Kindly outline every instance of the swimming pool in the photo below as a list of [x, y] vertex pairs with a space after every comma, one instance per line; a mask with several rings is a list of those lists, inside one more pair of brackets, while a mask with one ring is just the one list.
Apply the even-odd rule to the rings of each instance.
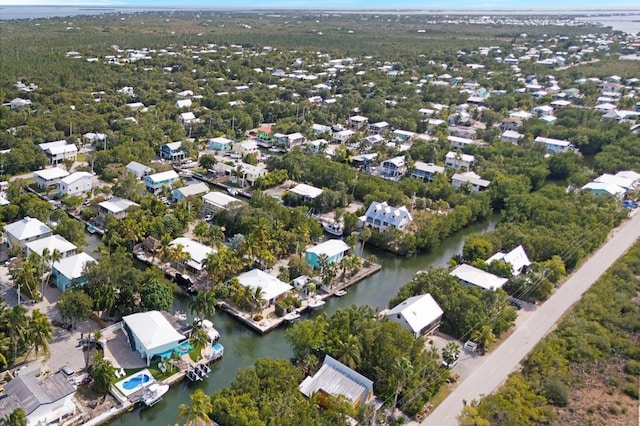
[[115, 384], [115, 387], [126, 397], [137, 391], [143, 387], [154, 382], [155, 380], [151, 374], [148, 369], [144, 369], [135, 374], [120, 381]]
[[182, 356], [189, 353], [193, 348], [191, 344], [187, 341], [186, 341], [176, 348], [176, 350], [179, 356]]

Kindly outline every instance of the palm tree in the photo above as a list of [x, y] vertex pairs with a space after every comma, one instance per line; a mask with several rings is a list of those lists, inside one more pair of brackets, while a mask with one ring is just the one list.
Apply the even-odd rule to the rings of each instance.
[[413, 366], [408, 358], [403, 357], [399, 359], [396, 359], [393, 365], [393, 375], [396, 380], [396, 387], [394, 397], [394, 401], [392, 413], [392, 416], [395, 415], [396, 408], [399, 394], [401, 393], [405, 385], [406, 385], [413, 374]]
[[54, 249], [51, 253], [48, 248], [44, 248], [41, 256], [42, 266], [44, 270], [42, 276], [40, 290], [40, 294], [44, 297], [45, 286], [48, 279], [52, 270], [53, 264], [61, 260], [62, 258], [62, 253], [58, 249]]
[[27, 339], [28, 327], [29, 323], [27, 315], [27, 310], [21, 305], [17, 305], [10, 310], [6, 311], [6, 315], [3, 316], [3, 322], [9, 326], [7, 327], [3, 327], [6, 331], [11, 341], [13, 349], [13, 360], [17, 359], [18, 349], [19, 345], [23, 350]]
[[232, 170], [232, 175], [235, 179], [235, 182], [241, 187], [245, 186], [244, 185], [244, 177], [245, 173], [242, 164], [239, 164], [236, 168]]
[[7, 355], [8, 357], [10, 349], [11, 339], [3, 334], [5, 333], [0, 333], [0, 366], [9, 367]]
[[207, 317], [213, 317], [215, 313], [216, 309], [217, 301], [213, 292], [211, 291], [202, 291], [197, 293], [197, 294], [190, 304], [189, 307], [190, 311], [201, 320], [205, 319]]
[[167, 233], [166, 233], [161, 237], [160, 242], [160, 258], [161, 258], [163, 262], [169, 259], [171, 251], [171, 244], [172, 240], [171, 236]]
[[472, 340], [480, 345], [483, 351], [488, 350], [491, 345], [496, 341], [496, 337], [491, 326], [489, 325], [485, 325], [478, 329], [474, 330], [471, 336]]
[[363, 256], [365, 244], [371, 237], [372, 235], [372, 232], [370, 228], [365, 226], [362, 230], [360, 234], [360, 238], [362, 242], [361, 248], [361, 252]]
[[336, 355], [338, 360], [350, 368], [356, 369], [361, 360], [361, 352], [362, 348], [361, 344], [359, 340], [356, 336], [352, 335], [348, 335], [346, 340], [339, 340], [337, 346], [337, 351]]
[[250, 303], [253, 309], [253, 312], [261, 311], [263, 306], [266, 304], [266, 300], [264, 299], [265, 293], [260, 285], [256, 287], [253, 292], [250, 293]]
[[460, 354], [460, 348], [458, 344], [454, 342], [449, 342], [442, 350], [442, 357], [444, 361], [448, 364], [450, 364], [456, 360], [457, 360]]
[[201, 426], [210, 425], [212, 422], [209, 417], [213, 410], [213, 407], [210, 399], [208, 395], [206, 395], [202, 389], [196, 389], [190, 396], [191, 405], [181, 404], [178, 406], [179, 410], [178, 419], [185, 419], [185, 426]]
[[184, 246], [179, 243], [178, 244], [172, 245], [170, 250], [169, 257], [170, 260], [173, 261], [176, 267], [183, 262], [190, 260], [190, 256], [188, 252], [186, 252]]
[[196, 224], [193, 230], [193, 233], [197, 238], [199, 242], [202, 242], [209, 233], [209, 227], [208, 225], [205, 221], [201, 220], [196, 223]]
[[207, 256], [205, 260], [205, 265], [207, 273], [209, 280], [215, 288], [218, 278], [224, 275], [223, 273], [228, 263], [225, 260], [225, 253], [224, 249], [220, 249], [222, 250], [210, 252]]
[[47, 316], [38, 309], [37, 308], [33, 310], [31, 318], [29, 322], [28, 338], [32, 346], [29, 353], [35, 348], [36, 357], [41, 349], [45, 355], [49, 353], [49, 347], [48, 342], [53, 339], [53, 328]]

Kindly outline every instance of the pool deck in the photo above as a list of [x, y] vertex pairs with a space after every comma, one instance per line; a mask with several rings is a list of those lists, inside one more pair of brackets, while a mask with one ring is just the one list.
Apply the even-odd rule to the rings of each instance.
[[[130, 375], [115, 383], [114, 386], [121, 394], [131, 401], [135, 400], [135, 401], [139, 400], [140, 396], [145, 392], [147, 386], [155, 382], [155, 379], [149, 370], [145, 368], [145, 369], [139, 371], [134, 374]], [[151, 380], [137, 387], [140, 389], [132, 390], [128, 390], [124, 388], [123, 384], [129, 380], [135, 377], [143, 374], [149, 376]], [[134, 396], [141, 391], [140, 395], [137, 395], [137, 400]]]

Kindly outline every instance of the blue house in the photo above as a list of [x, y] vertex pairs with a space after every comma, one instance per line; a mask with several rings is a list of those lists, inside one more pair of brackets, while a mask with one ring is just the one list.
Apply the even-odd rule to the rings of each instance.
[[320, 268], [319, 261], [320, 256], [324, 254], [328, 257], [329, 263], [336, 263], [346, 256], [350, 248], [345, 242], [339, 239], [332, 239], [308, 249], [305, 253], [305, 259], [308, 264], [317, 269]]
[[52, 266], [52, 274], [58, 289], [63, 292], [73, 283], [80, 285], [84, 284], [83, 272], [86, 265], [97, 261], [86, 253], [82, 252], [72, 256], [66, 257], [56, 262]]
[[152, 194], [157, 194], [161, 192], [164, 186], [171, 186], [179, 177], [177, 173], [172, 170], [167, 171], [146, 176], [144, 180], [145, 185], [148, 192]]
[[141, 358], [146, 359], [147, 366], [149, 366], [153, 357], [162, 355], [166, 353], [170, 353], [179, 346], [180, 342], [186, 338], [173, 327], [163, 312], [157, 311], [150, 311], [146, 312], [136, 313], [123, 317], [123, 328], [132, 347], [140, 354]]
[[175, 161], [184, 159], [186, 155], [185, 151], [182, 148], [182, 144], [181, 140], [176, 142], [168, 143], [162, 145], [160, 149], [160, 158], [166, 159], [171, 161]]
[[218, 151], [226, 151], [231, 150], [232, 145], [232, 141], [226, 138], [222, 137], [215, 137], [217, 138], [212, 138], [208, 140], [207, 147], [208, 149]]

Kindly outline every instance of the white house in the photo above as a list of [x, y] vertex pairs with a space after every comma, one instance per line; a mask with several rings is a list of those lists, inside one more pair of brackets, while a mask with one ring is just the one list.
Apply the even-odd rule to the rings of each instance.
[[367, 124], [368, 118], [363, 116], [357, 115], [349, 117], [349, 126], [353, 129], [360, 130], [364, 129]]
[[142, 180], [145, 176], [149, 175], [152, 171], [150, 167], [140, 163], [134, 161], [130, 161], [125, 167], [126, 171], [135, 175], [138, 180]]
[[347, 129], [348, 130], [343, 130], [336, 132], [335, 131], [332, 135], [333, 141], [337, 143], [344, 143], [348, 141], [352, 136], [356, 134], [353, 130]]
[[512, 143], [513, 144], [517, 144], [520, 140], [524, 138], [524, 135], [516, 131], [510, 130], [505, 130], [501, 135], [501, 141], [506, 142]]
[[390, 228], [394, 228], [399, 230], [404, 231], [413, 220], [411, 215], [405, 206], [397, 208], [389, 205], [385, 202], [380, 203], [373, 201], [365, 213], [365, 221], [366, 225], [381, 232], [383, 232]]
[[508, 278], [503, 278], [466, 264], [460, 264], [449, 274], [459, 279], [463, 285], [473, 285], [485, 290], [496, 290], [503, 287], [508, 282]]
[[262, 289], [262, 298], [267, 302], [267, 306], [271, 306], [278, 300], [283, 297], [293, 289], [291, 285], [283, 282], [277, 278], [258, 269], [253, 269], [249, 271], [241, 274], [237, 278], [241, 285], [249, 290], [254, 291], [259, 287]]
[[208, 193], [203, 196], [203, 210], [204, 214], [212, 214], [219, 210], [227, 210], [232, 203], [241, 203], [243, 202], [231, 196], [221, 192], [213, 191]]
[[124, 330], [130, 343], [140, 355], [142, 358], [146, 358], [147, 366], [149, 366], [152, 358], [160, 354], [170, 351], [176, 347], [186, 337], [175, 329], [161, 311], [149, 311], [128, 315], [123, 317]]
[[463, 169], [468, 170], [472, 167], [475, 162], [475, 158], [473, 155], [465, 154], [458, 152], [449, 151], [445, 157], [445, 164], [457, 170]]
[[463, 137], [450, 135], [450, 136], [446, 137], [451, 144], [451, 148], [454, 149], [463, 149], [468, 146], [473, 145], [478, 145], [479, 143], [475, 140]]
[[551, 154], [568, 151], [572, 149], [573, 145], [569, 141], [550, 138], [539, 136], [534, 139], [534, 143], [540, 143], [544, 144], [546, 149], [547, 153]]
[[35, 363], [20, 370], [15, 377], [4, 385], [3, 397], [0, 401], [0, 418], [4, 419], [16, 409], [21, 407], [25, 412], [28, 426], [56, 423], [61, 424], [63, 419], [75, 413], [76, 409], [73, 399], [76, 389], [61, 372], [43, 375], [40, 370], [40, 364]]
[[259, 148], [257, 144], [254, 140], [246, 140], [244, 141], [235, 143], [232, 148], [232, 151], [239, 154], [243, 157], [249, 154], [259, 156]]
[[43, 256], [45, 249], [48, 250], [49, 254], [53, 254], [57, 250], [60, 254], [61, 258], [65, 258], [74, 255], [77, 249], [77, 246], [70, 242], [60, 235], [52, 235], [32, 241], [25, 244], [27, 257], [33, 252], [39, 256]]
[[99, 210], [99, 214], [102, 216], [103, 220], [108, 216], [112, 216], [120, 220], [124, 219], [126, 217], [126, 213], [128, 209], [134, 206], [138, 206], [140, 205], [130, 200], [117, 197], [112, 198], [102, 202], [98, 204]]
[[181, 262], [186, 268], [193, 272], [201, 272], [205, 267], [206, 260], [209, 254], [216, 252], [217, 250], [186, 237], [179, 237], [170, 242], [170, 246], [174, 247], [181, 245], [183, 250], [188, 256], [185, 260]]
[[430, 294], [424, 294], [411, 297], [407, 299], [390, 310], [385, 314], [387, 318], [400, 324], [409, 331], [417, 338], [435, 332], [440, 324], [442, 316], [444, 312]]
[[488, 259], [486, 261], [487, 265], [497, 260], [501, 260], [512, 266], [513, 274], [515, 276], [527, 271], [525, 270], [532, 264], [528, 257], [522, 245], [519, 245], [508, 253], [498, 252], [493, 255]]
[[187, 127], [198, 123], [202, 120], [197, 119], [194, 114], [193, 112], [187, 112], [179, 114], [178, 119], [179, 122], [182, 126]]
[[378, 135], [382, 135], [386, 133], [389, 127], [389, 123], [385, 121], [380, 121], [382, 122], [378, 122], [370, 124], [369, 124], [368, 128], [370, 133]]
[[92, 190], [92, 180], [93, 176], [89, 172], [78, 171], [80, 172], [75, 172], [68, 176], [60, 180], [59, 191], [61, 195], [77, 196], [84, 194]]
[[319, 188], [309, 185], [301, 183], [294, 187], [289, 190], [290, 192], [295, 194], [301, 197], [306, 200], [312, 200], [316, 198], [322, 194], [323, 190]]
[[48, 157], [50, 164], [57, 164], [67, 159], [71, 159], [75, 160], [78, 152], [77, 148], [74, 144], [70, 144], [65, 140], [56, 141], [39, 144], [39, 146], [42, 150], [44, 154]]
[[452, 185], [457, 188], [464, 186], [469, 184], [472, 192], [480, 192], [488, 188], [491, 183], [491, 181], [483, 179], [477, 174], [473, 172], [466, 172], [464, 173], [457, 173], [452, 176], [451, 181]]
[[406, 173], [407, 167], [406, 160], [404, 156], [400, 156], [392, 158], [382, 161], [380, 175], [383, 177], [393, 179], [397, 179], [402, 176]]
[[175, 102], [174, 107], [178, 109], [189, 108], [192, 106], [192, 100], [190, 99], [180, 99]]
[[411, 177], [423, 180], [424, 181], [431, 182], [436, 174], [445, 174], [445, 167], [436, 165], [432, 163], [427, 163], [416, 161], [414, 165]]
[[181, 188], [173, 189], [171, 193], [174, 200], [178, 202], [185, 200], [188, 196], [196, 196], [208, 193], [210, 189], [206, 183], [202, 182], [198, 182]]
[[26, 243], [45, 237], [52, 235], [52, 230], [38, 219], [29, 217], [25, 217], [25, 218], [4, 226], [5, 237], [10, 248], [18, 245], [24, 247]]
[[261, 177], [266, 175], [267, 171], [265, 167], [256, 166], [244, 163], [240, 163], [237, 167], [241, 170], [241, 176], [237, 178], [238, 183], [242, 186], [246, 186], [248, 182], [248, 185], [253, 185], [257, 179]]
[[53, 186], [58, 187], [62, 178], [69, 176], [68, 172], [62, 169], [57, 167], [35, 171], [33, 172], [33, 176], [38, 186], [45, 189]]

